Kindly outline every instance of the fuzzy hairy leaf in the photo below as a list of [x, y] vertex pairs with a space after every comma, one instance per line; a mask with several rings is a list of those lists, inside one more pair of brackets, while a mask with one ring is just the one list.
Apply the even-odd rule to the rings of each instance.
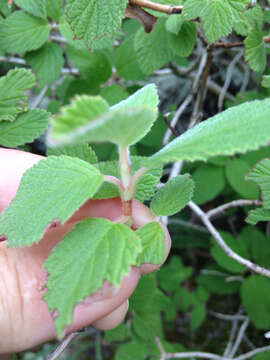
[[204, 25], [204, 30], [207, 37], [210, 43], [214, 42], [220, 38], [228, 35], [232, 31], [233, 21], [233, 17], [231, 8], [228, 3], [223, 0], [212, 0], [204, 7], [200, 15], [203, 21]]
[[266, 52], [264, 43], [262, 30], [259, 24], [257, 23], [256, 23], [244, 42], [245, 44], [245, 58], [248, 63], [253, 70], [261, 73], [264, 71], [266, 64]]
[[28, 53], [25, 58], [27, 62], [33, 69], [37, 76], [40, 87], [43, 87], [54, 82], [61, 74], [62, 68], [64, 65], [64, 61], [63, 52], [60, 46], [53, 42], [46, 42], [43, 47], [35, 51]]
[[195, 19], [195, 18], [199, 17], [206, 6], [207, 5], [207, 1], [205, 0], [187, 0], [183, 9], [183, 17], [187, 20]]
[[162, 187], [158, 191], [153, 198], [150, 205], [151, 209], [156, 216], [163, 215], [169, 216], [174, 214], [178, 212], [185, 207], [187, 203], [191, 200], [193, 194], [194, 184], [189, 174], [179, 175], [170, 180]]
[[59, 144], [71, 143], [94, 142], [111, 142], [119, 145], [126, 146], [132, 145], [137, 142], [149, 132], [156, 118], [157, 114], [148, 107], [134, 108], [117, 110], [113, 110], [104, 114], [95, 120], [77, 128], [73, 131], [69, 133], [65, 137], [61, 137]]
[[45, 19], [46, 19], [47, 16], [46, 5], [47, 0], [15, 0], [16, 5], [17, 5], [23, 10], [24, 10], [32, 15]]
[[173, 55], [172, 51], [168, 43], [168, 34], [165, 28], [165, 19], [159, 19], [156, 24], [154, 30], [149, 34], [145, 33], [144, 29], [142, 28], [139, 29], [135, 37], [134, 45], [137, 58], [139, 65], [141, 69], [146, 75], [150, 75], [150, 74], [164, 65], [170, 61]]
[[15, 11], [3, 21], [0, 22], [0, 47], [6, 51], [10, 53], [23, 53], [27, 51], [35, 50], [41, 47], [45, 43], [48, 38], [50, 31], [50, 27], [48, 21], [44, 19], [33, 16], [23, 11]]
[[115, 34], [118, 29], [120, 28], [122, 19], [128, 2], [128, 0], [116, 0], [112, 1], [102, 0], [68, 0], [66, 8], [66, 13], [68, 21], [75, 34], [78, 39], [84, 39], [90, 48], [94, 40], [102, 37], [105, 35], [110, 35]]
[[47, 6], [47, 11], [48, 17], [58, 22], [63, 12], [63, 0], [46, 0]]
[[147, 224], [143, 226], [136, 231], [136, 235], [139, 236], [142, 241], [142, 251], [138, 257], [136, 265], [140, 266], [145, 263], [149, 263], [158, 265], [164, 261], [166, 254], [166, 249], [165, 234], [164, 230], [158, 222], [154, 221]]
[[53, 135], [57, 138], [63, 137], [67, 134], [69, 134], [72, 130], [77, 129], [92, 122], [98, 118], [105, 113], [109, 111], [109, 106], [106, 101], [99, 96], [77, 95], [72, 103], [66, 106], [61, 108], [61, 114], [53, 120]]
[[45, 264], [50, 275], [47, 283], [48, 291], [45, 298], [52, 313], [56, 308], [60, 314], [55, 321], [56, 330], [59, 338], [61, 337], [66, 326], [71, 324], [72, 318], [72, 313], [75, 305], [101, 288], [105, 279], [115, 286], [119, 287], [124, 277], [129, 274], [131, 266], [136, 264], [137, 257], [142, 248], [140, 238], [130, 228], [123, 224], [119, 223], [113, 223], [106, 219], [100, 218], [89, 218], [80, 223], [68, 234], [64, 238], [56, 247], [52, 252]]
[[[93, 166], [79, 159], [66, 156], [55, 157], [55, 155], [42, 160], [24, 173], [19, 189], [11, 204], [4, 212], [1, 217], [0, 228], [0, 233], [7, 236], [9, 246], [27, 246], [38, 242], [42, 237], [47, 227], [54, 221], [60, 221], [63, 223], [86, 201], [97, 191], [103, 180], [103, 175]], [[33, 222], [33, 214], [36, 215]]]
[[270, 159], [264, 159], [258, 163], [246, 177], [246, 180], [250, 180], [255, 182], [260, 188], [262, 193], [263, 203], [263, 207], [266, 209], [270, 209]]
[[33, 109], [18, 116], [15, 122], [5, 121], [0, 122], [0, 144], [7, 147], [14, 147], [28, 143], [39, 137], [48, 128], [49, 124], [49, 120], [50, 114], [44, 110], [38, 109]]
[[0, 121], [3, 120], [14, 121], [17, 115], [23, 111], [27, 110], [28, 104], [28, 98], [25, 94], [25, 92], [35, 85], [35, 78], [33, 74], [30, 70], [24, 69], [15, 69], [9, 71], [7, 75], [0, 78]]
[[74, 145], [69, 145], [53, 148], [49, 148], [47, 151], [47, 155], [51, 156], [54, 155], [56, 156], [65, 155], [72, 157], [78, 158], [85, 161], [91, 163], [89, 164], [94, 164], [98, 162], [98, 160], [96, 154], [92, 148], [87, 144], [76, 144]]
[[244, 103], [230, 108], [199, 124], [171, 142], [158, 152], [148, 159], [144, 166], [156, 166], [174, 161], [183, 160], [193, 161], [198, 160], [206, 160], [211, 157], [222, 155], [231, 155], [235, 153], [243, 153], [249, 150], [255, 150], [262, 146], [266, 145], [270, 139], [270, 124], [269, 120], [270, 114], [270, 100], [266, 99], [261, 101], [257, 100]]
[[197, 32], [196, 25], [193, 23], [186, 21], [184, 21], [180, 30], [177, 35], [173, 34], [169, 34], [169, 44], [171, 48], [171, 49], [175, 55], [181, 57], [185, 57], [189, 56], [192, 52], [196, 43], [197, 37]]

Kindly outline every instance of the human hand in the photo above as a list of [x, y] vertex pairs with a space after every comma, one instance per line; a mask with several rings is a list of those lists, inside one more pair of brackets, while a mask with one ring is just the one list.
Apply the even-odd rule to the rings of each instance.
[[[76, 223], [87, 217], [105, 217], [115, 222], [122, 214], [122, 206], [119, 198], [102, 200], [89, 200], [63, 225], [57, 223], [48, 229], [40, 242], [30, 247], [20, 248], [7, 248], [7, 242], [3, 239], [0, 243], [0, 354], [4, 354], [21, 351], [55, 338], [56, 334], [52, 317], [42, 296], [46, 293], [47, 272], [43, 269], [43, 265], [51, 251], [64, 235], [72, 229]], [[66, 331], [71, 332], [87, 326], [91, 324], [101, 329], [110, 329], [117, 326], [125, 317], [128, 307], [127, 300], [135, 289], [141, 274], [153, 271], [159, 266], [145, 264], [140, 268], [132, 267], [130, 274], [125, 278], [119, 290], [106, 282], [99, 291], [75, 307], [72, 324]], [[8, 206], [16, 194], [23, 173], [43, 158], [39, 156], [15, 150], [0, 149], [0, 213]], [[132, 210], [134, 221], [134, 229], [154, 220], [154, 216], [149, 209], [138, 201], [132, 200]], [[166, 229], [167, 255], [170, 247], [170, 238]], [[35, 221], [35, 213], [32, 220]]]

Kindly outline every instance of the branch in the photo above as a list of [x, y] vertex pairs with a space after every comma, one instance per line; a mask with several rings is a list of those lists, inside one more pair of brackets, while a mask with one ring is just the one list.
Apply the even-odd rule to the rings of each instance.
[[247, 318], [243, 323], [240, 328], [239, 332], [232, 349], [229, 355], [232, 359], [233, 358], [237, 351], [242, 341], [245, 334], [245, 332], [249, 324], [249, 318]]
[[145, 0], [130, 0], [129, 3], [130, 4], [136, 6], [153, 10], [164, 13], [169, 14], [180, 14], [182, 11], [183, 10], [183, 6], [166, 5], [152, 2], [153, 1]]
[[247, 353], [237, 357], [237, 358], [233, 359], [236, 360], [245, 360], [251, 358], [257, 354], [268, 351], [270, 351], [270, 345], [264, 347], [258, 348]]
[[219, 245], [224, 251], [227, 255], [239, 263], [243, 265], [252, 271], [259, 274], [270, 278], [270, 270], [264, 268], [244, 258], [232, 250], [225, 242], [219, 233], [209, 220], [207, 216], [195, 203], [191, 201], [188, 204], [192, 211], [194, 211], [204, 224]]
[[238, 200], [235, 200], [217, 207], [211, 210], [210, 210], [205, 214], [208, 219], [212, 218], [210, 217], [215, 217], [221, 215], [227, 209], [239, 206], [245, 206], [262, 205], [262, 201], [258, 200], [249, 200], [242, 199]]

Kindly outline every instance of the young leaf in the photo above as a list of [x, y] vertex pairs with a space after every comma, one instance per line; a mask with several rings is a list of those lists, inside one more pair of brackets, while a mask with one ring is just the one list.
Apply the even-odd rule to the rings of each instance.
[[248, 217], [246, 221], [250, 224], [252, 225], [256, 225], [259, 221], [270, 221], [270, 210], [262, 208], [258, 208], [254, 210], [252, 210], [250, 211]]
[[161, 215], [165, 215], [169, 216], [174, 214], [178, 212], [185, 207], [187, 203], [191, 200], [193, 194], [194, 184], [189, 174], [179, 175], [170, 180], [161, 188], [159, 190], [153, 198], [150, 205], [151, 209], [157, 216]]
[[50, 28], [49, 24], [47, 20], [35, 17], [22, 11], [15, 11], [3, 21], [0, 22], [0, 47], [6, 51], [10, 53], [23, 53], [27, 51], [35, 50], [41, 47], [45, 43], [48, 38], [50, 32]]
[[245, 44], [245, 58], [248, 63], [253, 70], [261, 73], [264, 71], [266, 64], [266, 52], [264, 43], [262, 30], [258, 23], [256, 23], [253, 28], [249, 35], [247, 37], [244, 42]]
[[45, 297], [51, 312], [57, 309], [59, 314], [55, 321], [56, 330], [59, 338], [62, 336], [64, 328], [72, 323], [72, 313], [75, 305], [101, 288], [105, 279], [114, 285], [119, 287], [124, 277], [129, 274], [131, 266], [136, 264], [136, 259], [141, 249], [141, 241], [132, 230], [125, 225], [120, 223], [113, 223], [106, 219], [98, 218], [89, 218], [80, 223], [69, 233], [64, 238], [56, 247], [52, 252], [45, 264], [49, 274], [49, 279], [47, 283], [48, 291]]
[[57, 155], [55, 156], [66, 155], [72, 157], [78, 158], [85, 161], [91, 163], [89, 164], [94, 164], [98, 162], [97, 156], [93, 149], [87, 144], [77, 144], [73, 145], [68, 145], [54, 148], [50, 148], [46, 151], [48, 156]]
[[228, 3], [222, 0], [212, 0], [204, 7], [200, 15], [203, 21], [204, 25], [204, 30], [207, 37], [210, 43], [213, 43], [220, 38], [228, 35], [232, 31], [233, 21], [233, 17], [231, 8]]
[[149, 34], [145, 33], [144, 29], [142, 28], [139, 29], [135, 37], [135, 41], [134, 45], [138, 62], [141, 69], [146, 75], [150, 75], [150, 74], [164, 65], [170, 61], [173, 55], [168, 43], [168, 34], [165, 28], [165, 19], [159, 19], [156, 24], [154, 30]]
[[24, 69], [13, 69], [15, 70], [10, 70], [6, 76], [1, 77], [0, 82], [0, 121], [3, 120], [14, 121], [17, 115], [27, 109], [28, 104], [27, 100], [28, 98], [25, 94], [26, 90], [28, 90], [35, 85], [35, 78], [33, 74], [30, 70]]
[[158, 107], [159, 99], [156, 85], [154, 84], [148, 84], [142, 88], [137, 91], [126, 99], [115, 105], [110, 108], [113, 110], [121, 110], [146, 106], [150, 108], [157, 113], [158, 111]]
[[256, 100], [244, 103], [230, 108], [199, 124], [171, 142], [145, 162], [144, 166], [149, 167], [156, 166], [170, 162], [182, 160], [194, 161], [197, 160], [206, 160], [211, 157], [222, 155], [231, 155], [235, 153], [243, 153], [249, 150], [254, 150], [261, 146], [266, 145], [270, 139], [270, 124], [269, 120], [270, 114], [270, 100], [266, 99], [261, 101]]
[[171, 33], [175, 35], [177, 35], [179, 32], [183, 24], [184, 20], [182, 14], [174, 14], [169, 17], [166, 22], [166, 30]]
[[64, 62], [63, 52], [60, 46], [53, 42], [46, 42], [43, 47], [35, 51], [28, 53], [25, 57], [27, 62], [33, 69], [37, 76], [40, 87], [44, 87], [46, 85], [53, 83], [61, 74], [62, 69]]
[[48, 127], [50, 114], [44, 110], [38, 109], [33, 109], [18, 116], [15, 122], [4, 121], [0, 122], [0, 144], [7, 147], [14, 147], [28, 143], [39, 137]]
[[141, 239], [142, 243], [142, 252], [139, 254], [136, 265], [140, 266], [145, 263], [149, 263], [159, 265], [157, 264], [162, 264], [165, 258], [166, 254], [166, 249], [165, 234], [164, 230], [158, 222], [154, 221], [147, 224], [143, 226], [136, 231], [136, 235]]
[[136, 196], [135, 196], [139, 201], [143, 202], [147, 200], [150, 200], [157, 190], [157, 186], [159, 182], [160, 178], [148, 173], [143, 175], [136, 186]]
[[59, 22], [61, 16], [63, 12], [63, 0], [46, 0], [47, 6], [47, 11], [48, 17], [58, 22]]
[[205, 0], [186, 0], [185, 5], [183, 9], [183, 17], [187, 20], [189, 20], [194, 19], [199, 17], [206, 6], [207, 5], [207, 1]]
[[46, 19], [47, 16], [46, 5], [47, 0], [15, 0], [16, 5], [20, 7], [23, 11], [24, 10], [30, 14], [41, 18]]
[[53, 120], [53, 134], [56, 138], [60, 138], [71, 132], [72, 130], [80, 128], [82, 125], [86, 125], [92, 122], [100, 117], [100, 116], [109, 111], [109, 106], [106, 101], [99, 96], [94, 97], [85, 95], [77, 95], [72, 103], [64, 107], [62, 107], [60, 115]]
[[42, 160], [24, 173], [19, 189], [11, 204], [4, 212], [1, 217], [0, 230], [0, 234], [7, 235], [9, 246], [22, 246], [31, 245], [38, 242], [43, 236], [44, 232], [51, 222], [59, 220], [63, 223], [86, 201], [97, 191], [103, 180], [103, 175], [93, 166], [79, 159], [63, 156], [58, 157], [52, 156]]
[[[113, 110], [104, 114], [95, 120], [77, 128], [69, 133], [64, 138], [63, 136], [57, 144], [91, 142], [106, 142], [108, 141], [119, 145], [126, 146], [133, 145], [146, 135], [150, 130], [156, 118], [156, 113], [148, 107], [143, 108], [134, 108], [117, 110]], [[59, 133], [59, 127], [57, 127], [57, 136]]]
[[91, 47], [94, 40], [102, 37], [105, 35], [110, 35], [115, 34], [120, 27], [128, 1], [129, 0], [116, 0], [112, 1], [102, 0], [69, 0], [66, 7], [66, 16], [75, 34], [78, 39], [84, 39], [88, 46]]
[[262, 193], [263, 203], [263, 207], [266, 209], [270, 209], [270, 159], [264, 159], [258, 163], [246, 177], [246, 180], [250, 180], [255, 182], [260, 188]]

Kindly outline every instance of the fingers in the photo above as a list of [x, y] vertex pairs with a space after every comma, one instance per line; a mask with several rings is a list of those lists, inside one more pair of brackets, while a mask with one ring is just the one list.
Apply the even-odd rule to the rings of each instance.
[[109, 330], [114, 328], [118, 326], [124, 319], [127, 313], [129, 305], [129, 301], [127, 300], [115, 310], [108, 315], [100, 319], [93, 323], [93, 326], [100, 330]]

